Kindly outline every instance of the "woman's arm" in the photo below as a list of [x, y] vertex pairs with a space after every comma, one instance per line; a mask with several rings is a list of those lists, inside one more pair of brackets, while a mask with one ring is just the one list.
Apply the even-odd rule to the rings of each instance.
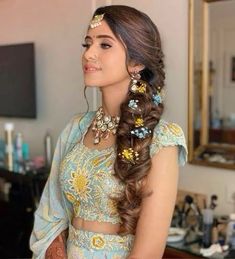
[[46, 251], [45, 258], [46, 259], [67, 259], [66, 245], [68, 232], [69, 231], [65, 230], [60, 234], [58, 235], [50, 245]]
[[153, 156], [152, 161], [152, 166], [147, 178], [146, 191], [152, 191], [152, 195], [144, 199], [141, 206], [140, 218], [139, 218], [136, 231], [136, 235], [134, 245], [130, 255], [128, 259], [161, 259], [164, 252], [168, 231], [170, 225], [175, 203], [177, 191], [178, 179], [178, 154], [177, 146], [163, 147], [158, 153]]

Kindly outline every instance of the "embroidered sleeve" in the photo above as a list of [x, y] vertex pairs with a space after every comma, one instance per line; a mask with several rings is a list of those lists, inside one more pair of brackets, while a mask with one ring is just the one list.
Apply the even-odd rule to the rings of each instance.
[[187, 148], [184, 134], [180, 126], [174, 123], [169, 123], [165, 121], [161, 120], [160, 121], [159, 123], [156, 127], [154, 132], [153, 139], [152, 143], [150, 147], [150, 153], [151, 157], [156, 153], [163, 147], [170, 146], [178, 146], [178, 159], [179, 165], [183, 165], [186, 163], [187, 159]]

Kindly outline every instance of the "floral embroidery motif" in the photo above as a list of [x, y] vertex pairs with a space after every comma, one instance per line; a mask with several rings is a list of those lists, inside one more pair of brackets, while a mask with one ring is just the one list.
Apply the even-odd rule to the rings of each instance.
[[74, 209], [74, 213], [76, 216], [79, 215], [80, 209], [80, 202], [77, 200], [78, 201], [74, 202], [73, 209]]
[[103, 236], [96, 234], [98, 235], [94, 235], [91, 239], [91, 246], [94, 248], [99, 249], [103, 249], [105, 245], [105, 240], [101, 237]]
[[91, 191], [90, 185], [90, 181], [88, 178], [82, 171], [78, 170], [76, 173], [76, 171], [72, 171], [71, 174], [71, 179], [68, 181], [71, 186], [70, 189], [75, 191], [76, 193], [77, 194], [82, 197], [83, 197], [86, 201]]
[[169, 130], [176, 136], [178, 136], [182, 135], [182, 130], [177, 124], [173, 123], [172, 123], [168, 125]]
[[158, 152], [162, 147], [169, 146], [179, 146], [178, 157], [178, 161], [181, 165], [185, 163], [187, 159], [187, 148], [184, 135], [182, 130], [177, 124], [173, 123], [169, 123], [163, 120], [160, 120], [159, 124], [157, 126], [154, 131], [154, 134], [152, 143], [150, 147], [150, 154], [151, 156]]
[[93, 165], [96, 166], [97, 166], [101, 163], [107, 160], [112, 154], [111, 152], [108, 154], [103, 156], [97, 157], [96, 158], [92, 160]]
[[[74, 214], [77, 216], [87, 220], [102, 222], [109, 222], [115, 224], [121, 222], [117, 209], [117, 204], [111, 197], [119, 198], [123, 191], [124, 191], [125, 185], [119, 181], [114, 175], [113, 166], [114, 160], [116, 156], [116, 152], [115, 147], [103, 150], [93, 150], [86, 147], [82, 144], [78, 143], [67, 153], [61, 162], [60, 169], [60, 179], [62, 188], [66, 198], [73, 206]], [[152, 145], [150, 145], [150, 154], [152, 155], [157, 152], [162, 147], [172, 145], [182, 145], [186, 149], [184, 136], [182, 131], [178, 125], [173, 123], [168, 123], [162, 120], [161, 120], [154, 130]], [[118, 155], [128, 162], [134, 163], [138, 161], [138, 153], [131, 149], [125, 149]], [[138, 121], [138, 125], [142, 123], [141, 118]], [[185, 154], [184, 152], [181, 159], [185, 159]]]
[[65, 194], [68, 200], [72, 203], [76, 202], [76, 199], [74, 195], [70, 193], [66, 192], [65, 193]]
[[109, 208], [110, 214], [111, 215], [118, 215], [117, 206], [117, 202], [115, 200], [109, 199], [108, 202], [107, 207]]
[[113, 175], [113, 163], [115, 155], [114, 150], [97, 151], [93, 152], [84, 146], [82, 145], [77, 145], [66, 155], [61, 165], [61, 169], [63, 168], [61, 176], [62, 184], [62, 188], [64, 188], [65, 195], [67, 198], [73, 205], [74, 214], [79, 217], [89, 220], [101, 222], [110, 222], [114, 224], [120, 223], [120, 218], [114, 203], [112, 199], [109, 197], [111, 194], [118, 197], [120, 194], [123, 187]]
[[[88, 251], [94, 253], [95, 251], [99, 251], [101, 252], [102, 250], [109, 255], [111, 254], [109, 253], [115, 253], [112, 255], [120, 255], [119, 252], [130, 251], [131, 248], [133, 244], [134, 239], [134, 235], [129, 234], [125, 235], [107, 234], [96, 233], [89, 231], [72, 228], [69, 228], [69, 243], [71, 239], [71, 241], [75, 246], [85, 248], [87, 252]], [[106, 258], [104, 257], [97, 257], [100, 258]], [[91, 258], [89, 257], [84, 257], [87, 258]], [[112, 258], [114, 257], [110, 257], [108, 258]]]

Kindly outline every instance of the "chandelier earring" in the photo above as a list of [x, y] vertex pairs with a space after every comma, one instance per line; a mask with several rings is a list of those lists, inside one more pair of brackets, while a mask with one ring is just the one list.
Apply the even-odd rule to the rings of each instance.
[[147, 83], [145, 81], [141, 80], [141, 76], [140, 73], [135, 71], [136, 72], [131, 73], [131, 74], [130, 91], [134, 93], [142, 93], [142, 94], [146, 93], [146, 91]]

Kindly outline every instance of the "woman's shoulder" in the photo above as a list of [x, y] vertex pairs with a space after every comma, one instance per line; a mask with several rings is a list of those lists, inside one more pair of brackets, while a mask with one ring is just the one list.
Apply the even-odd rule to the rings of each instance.
[[90, 122], [90, 121], [94, 116], [95, 112], [94, 111], [90, 111], [88, 112], [82, 113], [78, 113], [73, 116], [72, 117], [69, 122], [68, 124], [73, 124], [71, 125], [78, 123], [80, 123], [85, 124]]
[[90, 124], [93, 118], [94, 114], [95, 113], [91, 111], [91, 112], [82, 113], [78, 113], [76, 114], [69, 120], [61, 133], [61, 138], [63, 139], [67, 139], [69, 135], [70, 136], [77, 135], [78, 133], [82, 133]]
[[78, 113], [73, 116], [72, 117], [66, 125], [65, 130], [71, 128], [76, 127], [78, 126], [83, 127], [87, 126], [87, 124], [91, 123], [93, 117], [95, 112], [91, 111], [90, 112], [82, 113]]
[[187, 158], [187, 147], [184, 133], [182, 129], [178, 124], [173, 122], [169, 122], [163, 119], [161, 119], [154, 129], [154, 131], [152, 143], [150, 148], [150, 152], [151, 156], [158, 152], [161, 148], [169, 146], [178, 146], [179, 148], [179, 162], [180, 164], [184, 164], [186, 162]]

